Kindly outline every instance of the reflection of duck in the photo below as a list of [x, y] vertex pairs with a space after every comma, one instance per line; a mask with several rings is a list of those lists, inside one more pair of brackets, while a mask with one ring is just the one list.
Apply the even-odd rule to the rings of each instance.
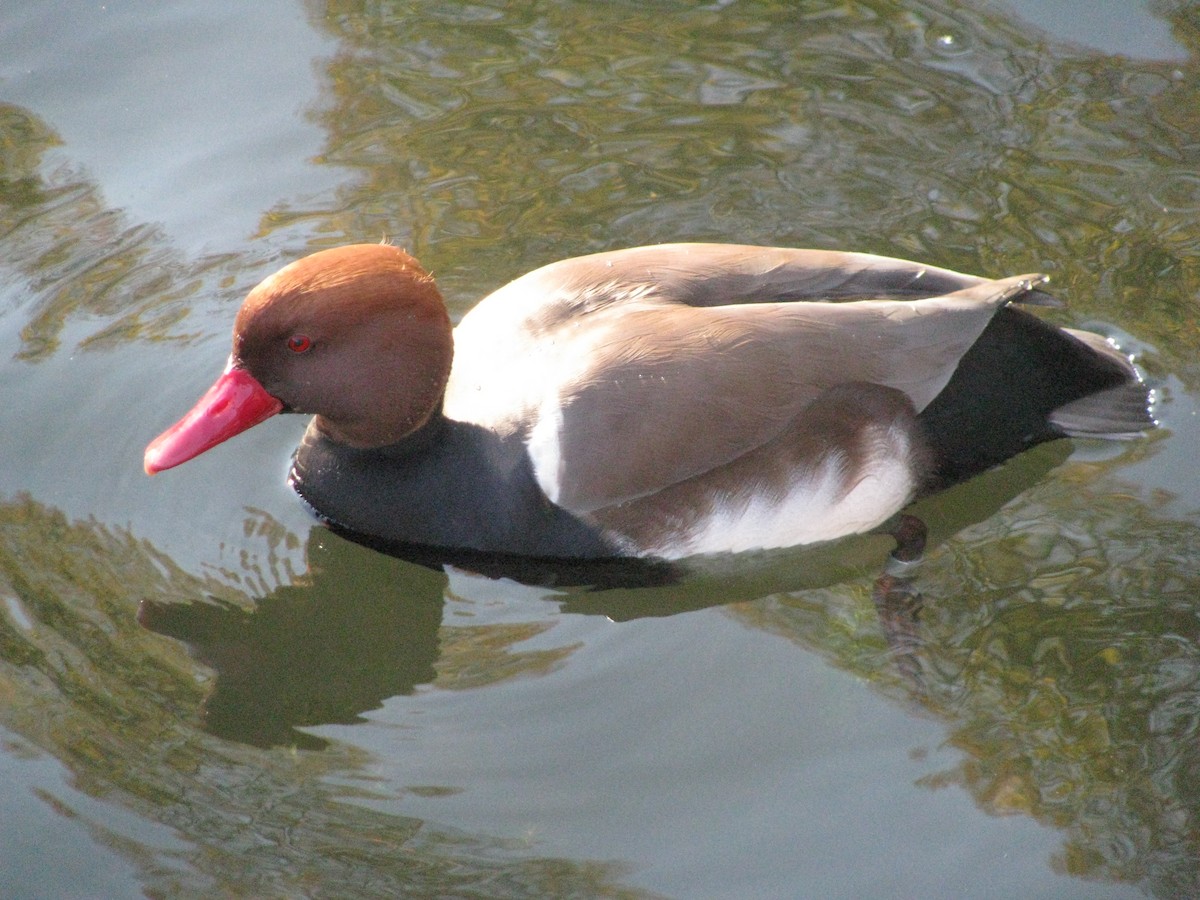
[[386, 698], [407, 693], [434, 679], [446, 579], [442, 573], [418, 567], [369, 564], [363, 549], [331, 539], [322, 529], [308, 543], [309, 576], [296, 584], [280, 586], [256, 602], [253, 610], [226, 603], [200, 601], [184, 604], [143, 599], [137, 617], [144, 627], [188, 643], [199, 660], [216, 670], [216, 678], [203, 710], [206, 728], [219, 735], [259, 746], [287, 743], [318, 747], [325, 742], [292, 730], [296, 726], [353, 722], [362, 712], [377, 708]]
[[195, 409], [147, 448], [147, 472], [175, 466], [281, 410], [316, 413], [292, 467], [294, 487], [322, 515], [339, 526], [386, 541], [542, 557], [685, 556], [823, 541], [877, 527], [918, 495], [971, 477], [1035, 444], [1066, 435], [1124, 436], [1150, 428], [1147, 392], [1124, 357], [1096, 336], [1059, 329], [1009, 305], [1042, 300], [1040, 275], [988, 280], [892, 259], [857, 254], [685, 243], [566, 259], [520, 278], [486, 298], [454, 331], [432, 279], [404, 251], [385, 245], [357, 245], [317, 253], [285, 268], [252, 290], [237, 317], [230, 366]]
[[[313, 528], [306, 546], [307, 575], [254, 600], [253, 607], [225, 602], [142, 599], [137, 620], [151, 630], [185, 642], [197, 658], [216, 672], [201, 714], [206, 728], [221, 737], [263, 746], [283, 744], [320, 748], [324, 740], [295, 728], [355, 721], [390, 697], [407, 694], [437, 678], [437, 662], [445, 655], [443, 613], [448, 581], [442, 567], [448, 564], [491, 578], [507, 578], [555, 590], [531, 596], [553, 600], [560, 613], [599, 616], [616, 621], [673, 615], [856, 580], [876, 568], [882, 537], [859, 537], [813, 547], [693, 561], [687, 568], [641, 560], [531, 560], [513, 556], [433, 550], [416, 546], [384, 545], [386, 557], [331, 536], [325, 528]], [[1046, 447], [1009, 466], [927, 501], [931, 516], [950, 533], [994, 512], [1063, 459], [1059, 447]], [[898, 668], [918, 695], [923, 691], [914, 660], [920, 641], [913, 638], [912, 597], [902, 589], [884, 597], [876, 590], [882, 629]], [[502, 638], [493, 627], [485, 626], [491, 644]], [[468, 668], [479, 671], [480, 659], [472, 655]], [[514, 669], [509, 650], [502, 671]], [[961, 491], [971, 495], [966, 503], [954, 497]], [[545, 615], [530, 608], [530, 621]]]

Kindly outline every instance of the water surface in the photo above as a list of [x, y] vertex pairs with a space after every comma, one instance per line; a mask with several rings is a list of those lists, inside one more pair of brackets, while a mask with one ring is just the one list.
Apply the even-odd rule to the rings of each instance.
[[[56, 0], [0, 13], [0, 775], [0, 896], [48, 896], [1176, 897], [1200, 894], [1200, 620], [1200, 479], [1196, 479], [1200, 257], [1200, 18], [1180, 3], [498, 3], [90, 3]], [[711, 240], [876, 251], [991, 276], [1045, 270], [1068, 305], [1046, 316], [1118, 337], [1160, 394], [1161, 431], [1122, 445], [1061, 441], [919, 506], [935, 537], [914, 584], [924, 602], [911, 660], [891, 653], [871, 596], [886, 540], [711, 561], [682, 581], [649, 586], [539, 587], [464, 569], [421, 566], [353, 545], [314, 525], [282, 481], [304, 421], [283, 416], [153, 481], [141, 474], [141, 447], [189, 406], [223, 366], [232, 316], [246, 290], [279, 265], [320, 247], [384, 237], [411, 249], [437, 276], [456, 318], [503, 281], [559, 257], [656, 241]]]

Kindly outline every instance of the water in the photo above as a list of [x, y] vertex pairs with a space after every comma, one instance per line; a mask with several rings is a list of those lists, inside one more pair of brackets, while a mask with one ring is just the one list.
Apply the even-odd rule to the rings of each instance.
[[[1200, 488], [1193, 474], [1200, 378], [1197, 67], [1200, 21], [1186, 3], [368, 4], [56, 1], [0, 12], [0, 774], [0, 897], [242, 896], [1103, 897], [1196, 895], [1198, 870]], [[457, 317], [500, 282], [558, 257], [661, 240], [718, 240], [869, 250], [990, 275], [1045, 270], [1069, 306], [1048, 316], [1121, 336], [1161, 395], [1162, 431], [1132, 443], [1051, 445], [919, 507], [935, 537], [920, 573], [919, 682], [890, 656], [869, 592], [888, 543], [864, 538], [827, 548], [712, 561], [684, 582], [649, 588], [552, 589], [388, 559], [315, 528], [282, 480], [304, 422], [283, 416], [155, 480], [141, 474], [141, 447], [190, 405], [223, 366], [232, 316], [246, 290], [280, 264], [319, 247], [388, 236], [435, 271]]]

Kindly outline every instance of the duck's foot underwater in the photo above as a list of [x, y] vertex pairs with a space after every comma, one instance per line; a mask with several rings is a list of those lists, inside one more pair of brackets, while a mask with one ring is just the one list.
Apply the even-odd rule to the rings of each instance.
[[872, 596], [890, 655], [898, 671], [913, 687], [921, 688], [922, 682], [919, 655], [924, 643], [917, 628], [923, 600], [915, 585], [913, 573], [923, 558], [927, 537], [927, 527], [923, 521], [909, 514], [899, 514], [879, 528], [879, 532], [895, 537], [897, 545], [873, 587]]

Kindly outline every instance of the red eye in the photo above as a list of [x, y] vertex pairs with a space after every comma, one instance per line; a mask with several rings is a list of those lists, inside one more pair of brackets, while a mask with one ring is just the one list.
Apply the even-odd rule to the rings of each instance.
[[296, 353], [303, 353], [310, 349], [312, 345], [311, 339], [307, 336], [298, 334], [290, 337], [287, 342], [288, 348]]

